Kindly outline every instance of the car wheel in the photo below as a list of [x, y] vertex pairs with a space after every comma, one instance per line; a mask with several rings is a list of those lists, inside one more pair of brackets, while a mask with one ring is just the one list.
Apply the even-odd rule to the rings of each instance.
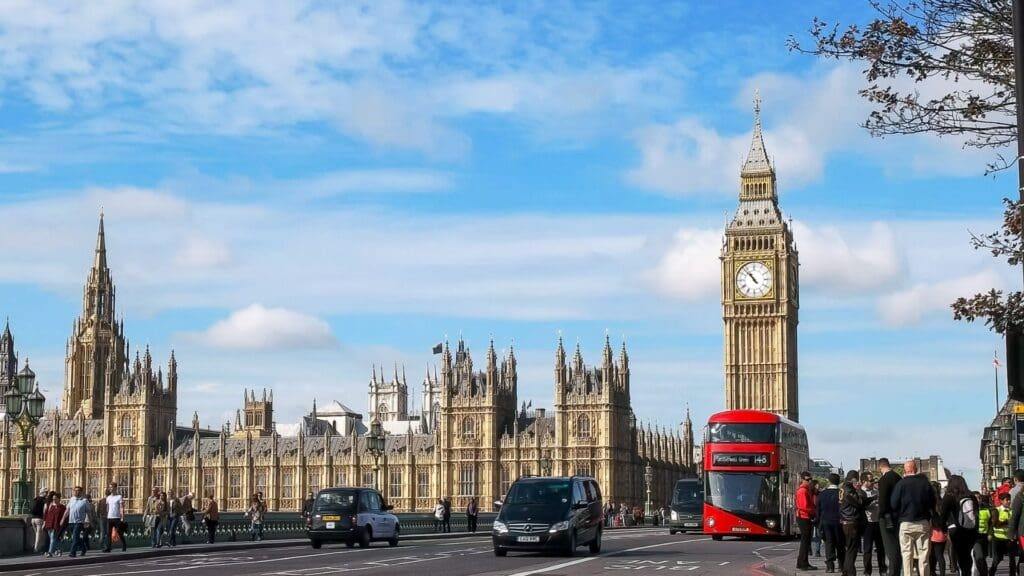
[[360, 548], [367, 548], [370, 544], [372, 536], [371, 528], [367, 526], [360, 531], [358, 544]]
[[717, 535], [712, 535], [712, 540], [715, 541], [722, 541], [723, 537], [724, 536], [720, 535], [716, 534]]
[[589, 551], [593, 554], [598, 554], [601, 552], [602, 538], [602, 529], [598, 528], [595, 538], [589, 543]]
[[575, 530], [571, 530], [569, 537], [569, 541], [567, 547], [565, 551], [565, 556], [570, 557], [574, 557], [577, 544], [577, 536]]
[[507, 550], [495, 547], [494, 550], [494, 555], [497, 557], [506, 557], [508, 552]]
[[321, 549], [323, 544], [323, 542], [319, 540], [315, 539], [311, 539], [311, 545], [313, 549]]
[[398, 546], [399, 540], [399, 527], [397, 524], [395, 527], [394, 533], [392, 537], [388, 542], [390, 547], [394, 547]]
[[678, 532], [676, 530], [672, 529], [670, 529], [669, 532], [670, 535], [674, 535]]

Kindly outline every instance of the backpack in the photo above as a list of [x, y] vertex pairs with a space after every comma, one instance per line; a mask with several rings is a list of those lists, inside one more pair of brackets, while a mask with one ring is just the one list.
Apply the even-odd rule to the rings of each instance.
[[976, 505], [973, 499], [968, 497], [960, 498], [958, 508], [953, 514], [953, 518], [954, 525], [958, 528], [969, 530], [976, 530], [978, 526]]

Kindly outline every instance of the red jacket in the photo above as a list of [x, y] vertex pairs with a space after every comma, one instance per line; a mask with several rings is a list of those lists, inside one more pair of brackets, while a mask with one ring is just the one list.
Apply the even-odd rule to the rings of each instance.
[[62, 504], [50, 504], [46, 510], [44, 516], [44, 529], [58, 529], [61, 527], [63, 517], [66, 507]]
[[1009, 483], [1002, 484], [996, 489], [994, 497], [994, 501], [997, 502], [999, 501], [999, 496], [1004, 493], [1010, 494], [1012, 487], [1013, 486]]
[[816, 514], [816, 507], [813, 494], [809, 488], [805, 485], [801, 485], [796, 492], [796, 504], [797, 518], [804, 519], [812, 519]]

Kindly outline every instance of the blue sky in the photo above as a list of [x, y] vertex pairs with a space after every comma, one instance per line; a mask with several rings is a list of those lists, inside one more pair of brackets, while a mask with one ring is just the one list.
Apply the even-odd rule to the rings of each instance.
[[216, 427], [240, 405], [243, 388], [275, 388], [279, 422], [294, 422], [318, 397], [363, 408], [370, 366], [404, 364], [413, 380], [431, 363], [430, 345], [463, 334], [481, 363], [488, 338], [518, 351], [521, 397], [541, 406], [551, 402], [553, 353], [559, 331], [596, 363], [606, 332], [629, 343], [635, 410], [642, 420], [675, 429], [688, 402], [698, 423], [723, 406], [718, 255], [725, 213], [737, 204], [738, 172], [751, 136], [753, 91], [760, 89], [767, 146], [779, 174], [782, 209], [794, 219], [802, 263], [800, 346], [801, 411], [815, 455], [848, 465], [864, 455], [943, 455], [949, 467], [977, 479], [977, 438], [994, 409], [992, 354], [1002, 343], [982, 327], [953, 323], [947, 306], [955, 297], [993, 286], [1016, 288], [1020, 276], [968, 245], [969, 232], [996, 228], [1002, 196], [1013, 193], [1012, 175], [983, 176], [992, 151], [963, 150], [960, 140], [919, 137], [872, 139], [858, 126], [869, 110], [855, 93], [864, 84], [857, 66], [822, 62], [786, 51], [787, 35], [802, 36], [813, 18], [863, 22], [870, 14], [861, 2], [569, 3], [282, 3], [105, 2], [102, 6], [14, 1], [0, 6], [0, 215], [6, 230], [0, 249], [0, 313], [9, 314], [20, 353], [30, 357], [52, 399], [59, 398], [65, 340], [79, 308], [101, 206], [106, 211], [109, 256], [130, 341], [165, 359], [173, 346], [179, 361], [181, 422], [197, 409], [204, 424]]

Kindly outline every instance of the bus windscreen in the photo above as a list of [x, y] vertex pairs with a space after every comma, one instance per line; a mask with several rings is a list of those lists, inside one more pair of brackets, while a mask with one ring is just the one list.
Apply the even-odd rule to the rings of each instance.
[[708, 428], [708, 442], [715, 443], [758, 443], [770, 444], [778, 442], [777, 425], [770, 423], [711, 423]]
[[741, 473], [719, 472], [707, 472], [708, 503], [725, 511], [741, 514], [779, 514], [779, 476], [778, 472], [754, 473], [747, 472]]

